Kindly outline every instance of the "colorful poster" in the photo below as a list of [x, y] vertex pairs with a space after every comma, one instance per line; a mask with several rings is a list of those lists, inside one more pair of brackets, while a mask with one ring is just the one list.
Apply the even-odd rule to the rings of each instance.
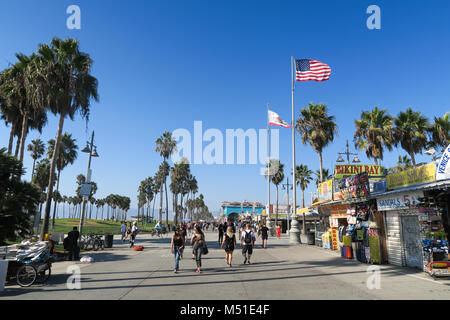
[[335, 169], [334, 176], [335, 179], [340, 179], [352, 176], [360, 173], [367, 172], [370, 179], [381, 178], [384, 176], [384, 173], [381, 166], [377, 165], [365, 165], [347, 164], [342, 165], [335, 165]]
[[434, 162], [426, 165], [415, 168], [409, 169], [399, 173], [391, 174], [386, 177], [388, 189], [394, 189], [407, 186], [424, 183], [432, 182], [436, 180], [436, 165]]
[[327, 181], [320, 184], [319, 183], [318, 190], [318, 199], [319, 201], [330, 200], [332, 199], [333, 189], [333, 179], [331, 179]]

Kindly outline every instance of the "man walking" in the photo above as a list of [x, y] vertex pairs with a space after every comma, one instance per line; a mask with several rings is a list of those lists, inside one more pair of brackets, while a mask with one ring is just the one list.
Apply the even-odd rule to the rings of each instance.
[[242, 253], [244, 257], [244, 264], [246, 263], [251, 264], [250, 260], [253, 250], [253, 248], [255, 240], [255, 236], [252, 230], [251, 229], [250, 224], [246, 224], [245, 229], [246, 230], [242, 231], [241, 238]]
[[68, 249], [69, 251], [69, 261], [73, 261], [71, 260], [78, 261], [79, 259], [79, 253], [78, 240], [80, 236], [80, 234], [76, 227], [73, 227], [73, 230], [68, 233], [69, 243]]
[[268, 229], [266, 225], [266, 223], [264, 223], [262, 227], [259, 230], [259, 235], [262, 239], [262, 246], [265, 250], [267, 247], [268, 233]]
[[126, 221], [124, 221], [121, 226], [120, 228], [121, 234], [121, 239], [123, 243], [125, 241], [126, 233], [127, 226], [125, 222]]
[[222, 245], [224, 232], [223, 224], [220, 224], [218, 228], [218, 232], [219, 236], [218, 241], [219, 241], [219, 245]]

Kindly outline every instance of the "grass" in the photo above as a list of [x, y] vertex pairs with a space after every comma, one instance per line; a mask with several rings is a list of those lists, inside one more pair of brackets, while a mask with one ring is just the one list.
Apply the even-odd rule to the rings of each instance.
[[[97, 234], [102, 235], [107, 233], [116, 234], [120, 234], [120, 227], [122, 223], [113, 221], [93, 220], [85, 220], [83, 228], [83, 234]], [[55, 229], [49, 228], [50, 234], [55, 233], [67, 233], [72, 230], [74, 226], [79, 227], [79, 219], [55, 219]], [[139, 223], [138, 226], [141, 232], [147, 232], [151, 231], [154, 227], [156, 223], [153, 222], [149, 224], [143, 225]]]

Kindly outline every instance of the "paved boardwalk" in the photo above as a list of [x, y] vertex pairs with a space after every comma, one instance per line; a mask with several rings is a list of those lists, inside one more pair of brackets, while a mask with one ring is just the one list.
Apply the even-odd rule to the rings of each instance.
[[0, 300], [9, 299], [49, 299], [53, 300], [66, 299], [105, 299], [109, 300], [128, 299], [205, 299], [224, 300], [257, 299], [345, 299], [450, 299], [450, 280], [443, 279], [435, 281], [420, 271], [386, 265], [381, 266], [381, 289], [367, 289], [368, 265], [343, 259], [336, 253], [312, 246], [302, 245], [290, 246], [286, 237], [279, 240], [270, 237], [268, 249], [262, 249], [259, 241], [252, 257], [252, 265], [242, 265], [243, 259], [240, 248], [235, 251], [232, 268], [227, 267], [223, 250], [217, 245], [217, 233], [207, 233], [210, 254], [203, 257], [203, 274], [195, 274], [195, 261], [191, 259], [190, 245], [186, 248], [184, 258], [180, 263], [180, 273], [173, 274], [173, 255], [169, 253], [170, 243], [169, 237], [162, 239], [139, 234], [137, 243], [146, 246], [143, 252], [135, 252], [116, 238], [112, 249], [90, 254], [97, 262], [90, 264], [76, 263], [81, 269], [81, 290], [67, 290], [66, 283], [69, 276], [66, 271], [71, 262], [58, 262], [53, 264], [52, 275], [48, 284], [22, 288], [15, 285], [8, 285], [3, 293], [0, 293]]

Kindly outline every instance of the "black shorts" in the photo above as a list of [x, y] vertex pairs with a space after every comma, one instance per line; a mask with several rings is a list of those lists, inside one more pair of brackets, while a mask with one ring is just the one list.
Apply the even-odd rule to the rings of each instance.
[[249, 253], [247, 254], [251, 255], [253, 251], [253, 249], [252, 245], [244, 245], [242, 250], [242, 254], [244, 254]]
[[268, 240], [268, 236], [266, 235], [264, 236], [263, 234], [262, 239], [263, 240]]

